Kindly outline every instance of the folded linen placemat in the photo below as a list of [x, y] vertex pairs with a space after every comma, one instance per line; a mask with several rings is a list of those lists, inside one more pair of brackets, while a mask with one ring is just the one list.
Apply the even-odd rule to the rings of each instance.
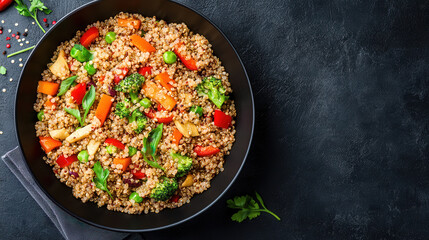
[[18, 146], [1, 157], [7, 166], [47, 215], [52, 221], [66, 240], [84, 239], [93, 240], [118, 240], [126, 238], [129, 240], [135, 240], [144, 239], [138, 234], [132, 234], [115, 232], [106, 230], [91, 226], [76, 219], [65, 212], [52, 202], [43, 192], [33, 179], [27, 167], [23, 156]]

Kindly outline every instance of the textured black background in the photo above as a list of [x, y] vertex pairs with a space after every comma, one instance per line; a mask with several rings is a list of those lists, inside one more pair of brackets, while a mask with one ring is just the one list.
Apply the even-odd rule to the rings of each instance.
[[[235, 46], [247, 69], [254, 91], [256, 107], [256, 127], [251, 151], [244, 170], [228, 193], [210, 209], [194, 219], [171, 229], [143, 234], [148, 239], [321, 239], [426, 239], [429, 235], [429, 36], [429, 1], [345, 1], [275, 0], [243, 1], [180, 0], [208, 17], [223, 30]], [[2, 239], [57, 239], [61, 237], [51, 222], [1, 161], [0, 166], [0, 234]], [[20, 68], [1, 55], [0, 62], [8, 68], [8, 74], [0, 77], [0, 89], [7, 88], [7, 93], [0, 92], [0, 130], [4, 132], [0, 137], [0, 154], [17, 145], [12, 121], [14, 93]], [[226, 208], [225, 201], [235, 195], [251, 193], [255, 190], [260, 192], [268, 206], [282, 218], [281, 223], [267, 215], [239, 224], [228, 219], [233, 212]], [[28, 39], [34, 43], [43, 33], [29, 19], [18, 15], [15, 9], [11, 8], [0, 14], [6, 22], [3, 27], [22, 31], [27, 27], [31, 31]], [[44, 0], [53, 12], [48, 18], [50, 23], [87, 1]], [[6, 44], [6, 30], [0, 37], [1, 52]], [[27, 53], [13, 59], [26, 58]], [[15, 50], [20, 48], [13, 41]], [[19, 21], [18, 28], [12, 25]]]

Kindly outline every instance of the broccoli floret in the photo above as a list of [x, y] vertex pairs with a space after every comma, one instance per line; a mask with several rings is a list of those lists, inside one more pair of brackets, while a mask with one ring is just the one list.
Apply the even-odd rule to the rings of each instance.
[[135, 73], [131, 75], [122, 80], [115, 88], [116, 91], [118, 91], [126, 93], [135, 93], [139, 91], [141, 87], [145, 80], [145, 77], [139, 74], [139, 73]]
[[176, 177], [181, 177], [188, 173], [192, 166], [192, 162], [193, 162], [192, 158], [175, 153], [172, 152], [170, 155], [171, 155], [173, 159], [177, 159], [178, 160], [177, 171]]
[[128, 119], [130, 124], [131, 123], [136, 122], [134, 131], [137, 133], [141, 133], [145, 128], [147, 121], [148, 121], [144, 114], [137, 109], [131, 114], [131, 115]]
[[219, 108], [221, 108], [222, 104], [229, 98], [225, 95], [225, 89], [222, 85], [221, 80], [217, 79], [214, 77], [204, 77], [203, 82], [199, 84], [196, 88], [197, 91], [199, 95], [207, 95], [212, 102]]
[[130, 106], [129, 101], [127, 98], [125, 101], [117, 103], [115, 109], [115, 114], [121, 118], [129, 117], [130, 116], [130, 112], [129, 108]]
[[152, 189], [150, 197], [155, 200], [158, 201], [165, 201], [171, 198], [178, 188], [178, 183], [176, 179], [171, 179], [166, 177], [162, 177], [163, 181], [158, 183], [157, 184], [154, 189]]

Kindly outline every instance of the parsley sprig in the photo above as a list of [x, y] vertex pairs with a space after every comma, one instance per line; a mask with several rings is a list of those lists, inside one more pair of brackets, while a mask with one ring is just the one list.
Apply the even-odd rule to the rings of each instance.
[[113, 198], [108, 188], [107, 187], [107, 179], [109, 175], [109, 170], [107, 169], [103, 169], [100, 162], [98, 161], [94, 164], [93, 169], [93, 170], [96, 175], [93, 179], [94, 184], [95, 182], [96, 187], [107, 192], [111, 198]]
[[14, 1], [18, 4], [15, 7], [18, 11], [20, 15], [28, 17], [32, 17], [36, 22], [40, 28], [44, 33], [46, 32], [40, 24], [37, 18], [37, 12], [40, 11], [44, 12], [46, 14], [50, 14], [52, 11], [45, 6], [41, 0], [29, 0], [31, 5], [29, 9], [26, 4], [21, 0], [16, 0]]
[[234, 197], [234, 199], [231, 199], [227, 200], [227, 205], [229, 208], [236, 209], [241, 209], [230, 217], [233, 221], [242, 222], [247, 218], [250, 220], [255, 218], [259, 216], [261, 212], [265, 212], [270, 214], [280, 221], [281, 219], [275, 214], [266, 208], [262, 199], [260, 195], [255, 191], [255, 194], [257, 199], [263, 208], [261, 209], [259, 205], [254, 199], [254, 198], [248, 195]]

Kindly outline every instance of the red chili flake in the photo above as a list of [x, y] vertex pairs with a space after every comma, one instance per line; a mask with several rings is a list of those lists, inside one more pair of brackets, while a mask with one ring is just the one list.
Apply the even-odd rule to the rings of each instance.
[[53, 20], [52, 25], [56, 24], [56, 21], [54, 21]]
[[17, 34], [15, 38], [18, 39], [21, 37], [18, 35]]
[[6, 37], [6, 40], [10, 40], [10, 37]]
[[45, 18], [44, 17], [43, 22], [47, 22], [47, 19]]
[[7, 44], [6, 47], [9, 48], [12, 46], [9, 44]]
[[15, 34], [12, 34], [12, 37], [15, 37]]

